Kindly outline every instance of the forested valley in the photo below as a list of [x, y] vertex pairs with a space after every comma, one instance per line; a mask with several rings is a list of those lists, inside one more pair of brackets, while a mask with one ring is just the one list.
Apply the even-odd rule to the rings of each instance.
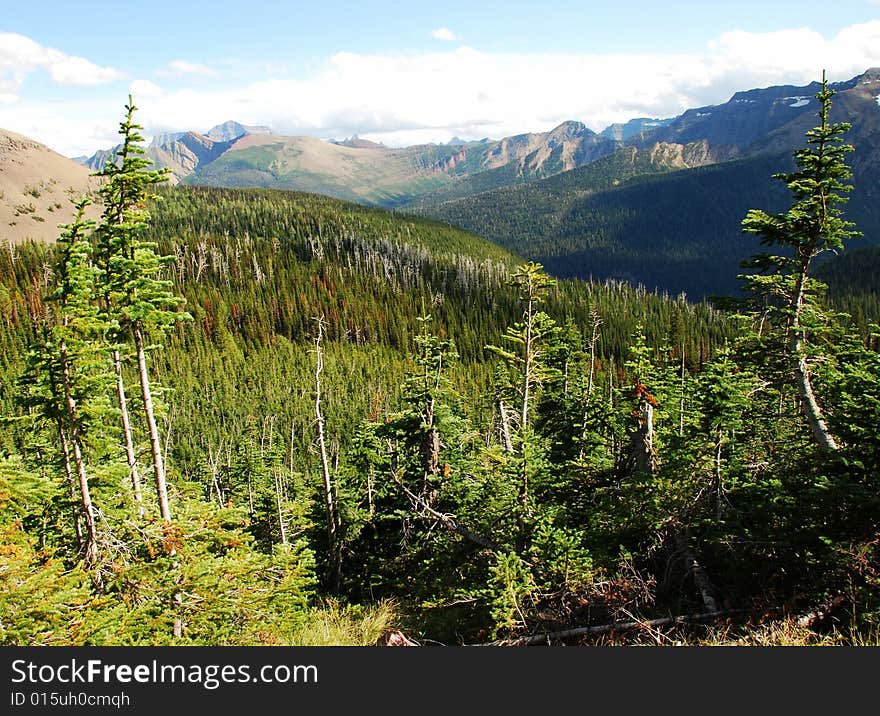
[[477, 236], [427, 219], [297, 192], [163, 186], [164, 172], [149, 169], [132, 103], [127, 107], [118, 159], [100, 171], [99, 221], [85, 219], [88, 198], [54, 245], [7, 243], [0, 252], [0, 566], [0, 644], [270, 645], [416, 643], [878, 644], [880, 633], [880, 348], [876, 294], [842, 263], [818, 276], [813, 260], [858, 243], [858, 227], [847, 220], [847, 126], [828, 121], [833, 93], [823, 86], [819, 118], [787, 174], [764, 178], [789, 198], [781, 214], [755, 207], [742, 219], [743, 243], [756, 236], [764, 248], [744, 266], [739, 297], [698, 303], [621, 283], [560, 279]]

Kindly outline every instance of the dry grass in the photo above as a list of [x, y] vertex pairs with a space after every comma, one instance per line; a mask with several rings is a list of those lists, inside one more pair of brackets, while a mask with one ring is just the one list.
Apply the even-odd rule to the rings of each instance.
[[306, 623], [296, 629], [291, 636], [290, 644], [296, 646], [374, 646], [385, 631], [395, 626], [398, 620], [398, 616], [395, 604], [390, 601], [384, 601], [368, 606], [360, 606], [344, 605], [335, 600], [328, 600], [322, 606], [315, 609]]
[[634, 641], [641, 644], [687, 646], [755, 646], [759, 647], [852, 646], [880, 646], [880, 629], [852, 630], [846, 632], [836, 629], [822, 633], [808, 627], [800, 626], [794, 617], [755, 625], [727, 623], [723, 625], [712, 625], [699, 630], [680, 630], [663, 632], [661, 637], [657, 632], [640, 634]]

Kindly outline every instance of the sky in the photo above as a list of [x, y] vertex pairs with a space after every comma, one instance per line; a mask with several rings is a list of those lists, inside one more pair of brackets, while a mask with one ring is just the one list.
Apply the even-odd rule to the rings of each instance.
[[270, 127], [274, 133], [340, 139], [356, 135], [393, 146], [463, 139], [497, 138], [530, 131], [546, 131], [566, 120], [581, 121], [594, 131], [636, 117], [672, 117], [689, 108], [726, 102], [735, 91], [781, 84], [804, 85], [820, 78], [823, 68], [831, 81], [845, 80], [880, 64], [880, 0], [739, 0], [735, 3], [677, 0], [661, 3], [644, 0], [531, 2], [478, 0], [425, 3], [380, 0], [301, 2], [204, 0], [166, 1], [42, 0], [16, 4], [16, 11], [0, 16], [0, 127], [29, 136], [68, 156], [87, 155], [116, 144], [118, 127], [130, 92], [146, 137], [167, 131], [204, 130], [227, 120]]

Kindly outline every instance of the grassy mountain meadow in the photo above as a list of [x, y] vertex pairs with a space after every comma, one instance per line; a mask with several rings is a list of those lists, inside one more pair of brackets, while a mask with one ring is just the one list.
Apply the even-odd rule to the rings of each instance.
[[[813, 86], [807, 104], [789, 88], [742, 96], [700, 137], [694, 114], [631, 132], [628, 146], [570, 123], [557, 132], [494, 142], [391, 151], [356, 139], [338, 144], [222, 128], [209, 140], [232, 145], [173, 186], [149, 158], [132, 103], [126, 107], [120, 153], [96, 172], [100, 186], [50, 242], [5, 240], [0, 261], [0, 642], [9, 645], [158, 645], [451, 644], [877, 644], [880, 637], [880, 441], [880, 328], [875, 323], [875, 249], [854, 250], [873, 231], [871, 130], [843, 127], [836, 112], [866, 87], [864, 79], [848, 87]], [[746, 151], [790, 125], [779, 120], [746, 132], [741, 117], [766, 100], [778, 113], [807, 111], [811, 121], [792, 150]], [[455, 185], [492, 173], [487, 192], [449, 201]], [[537, 180], [497, 189], [520, 171]], [[398, 205], [421, 194], [420, 216]], [[752, 256], [751, 273], [740, 279], [739, 261]], [[736, 294], [736, 300], [708, 301], [709, 293]]]

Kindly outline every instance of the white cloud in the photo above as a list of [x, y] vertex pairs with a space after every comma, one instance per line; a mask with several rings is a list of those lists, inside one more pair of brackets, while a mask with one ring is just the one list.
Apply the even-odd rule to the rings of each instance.
[[0, 33], [0, 84], [0, 92], [5, 94], [17, 92], [29, 74], [38, 69], [46, 70], [55, 82], [65, 85], [91, 86], [108, 83], [123, 78], [125, 74], [111, 67], [101, 67], [84, 58], [68, 55], [56, 49], [44, 46], [23, 35], [12, 33]]
[[163, 93], [163, 89], [151, 81], [142, 79], [136, 79], [130, 85], [129, 90], [136, 102], [142, 97], [161, 97]]
[[819, 78], [824, 67], [832, 80], [846, 79], [880, 63], [880, 21], [847, 28], [829, 41], [808, 28], [771, 33], [726, 32], [719, 37], [701, 54], [503, 54], [489, 54], [465, 46], [449, 51], [413, 55], [366, 55], [341, 52], [331, 57], [323, 70], [308, 80], [275, 79], [258, 82], [239, 89], [213, 92], [180, 91], [168, 94], [147, 109], [157, 124], [180, 127], [208, 126], [230, 115], [248, 123], [269, 124], [278, 132], [341, 136], [355, 133], [391, 144], [446, 140], [455, 135], [466, 138], [497, 137], [521, 132], [546, 130], [567, 119], [579, 119], [595, 130], [637, 116], [673, 116], [687, 108], [726, 101], [735, 91], [781, 83], [806, 84]]
[[100, 148], [109, 148], [119, 143], [118, 126], [123, 114], [126, 97], [107, 106], [101, 106], [88, 98], [64, 104], [64, 111], [60, 112], [57, 103], [46, 101], [37, 102], [20, 100], [14, 104], [0, 104], [0, 127], [19, 133], [45, 144], [54, 150], [66, 156], [90, 155]]
[[[687, 108], [726, 102], [735, 91], [778, 84], [805, 85], [820, 78], [823, 68], [831, 81], [844, 80], [880, 64], [880, 20], [846, 28], [831, 39], [807, 28], [770, 33], [727, 32], [716, 37], [701, 54], [492, 54], [465, 47], [423, 54], [370, 54], [337, 53], [310, 77], [267, 79], [236, 87], [194, 87], [160, 90], [155, 84], [138, 82], [138, 118], [147, 133], [193, 129], [202, 131], [229, 118], [248, 124], [268, 125], [277, 133], [340, 138], [354, 134], [393, 146], [429, 142], [444, 142], [456, 135], [465, 139], [494, 138], [531, 131], [545, 131], [568, 119], [580, 120], [594, 130], [635, 117], [669, 117]], [[91, 101], [65, 111], [66, 122], [55, 121], [57, 107], [34, 108], [28, 103], [0, 106], [0, 125], [43, 141], [68, 154], [115, 144], [112, 137], [124, 98], [108, 103]], [[104, 133], [96, 125], [103, 121], [112, 138], [100, 144], [86, 144]]]
[[445, 27], [441, 27], [434, 30], [430, 33], [433, 38], [447, 42], [453, 42], [459, 39], [457, 35], [451, 30]]
[[173, 60], [168, 63], [167, 69], [160, 70], [158, 74], [168, 76], [204, 76], [202, 77], [214, 76], [217, 74], [215, 70], [205, 65], [193, 63], [181, 60]]

